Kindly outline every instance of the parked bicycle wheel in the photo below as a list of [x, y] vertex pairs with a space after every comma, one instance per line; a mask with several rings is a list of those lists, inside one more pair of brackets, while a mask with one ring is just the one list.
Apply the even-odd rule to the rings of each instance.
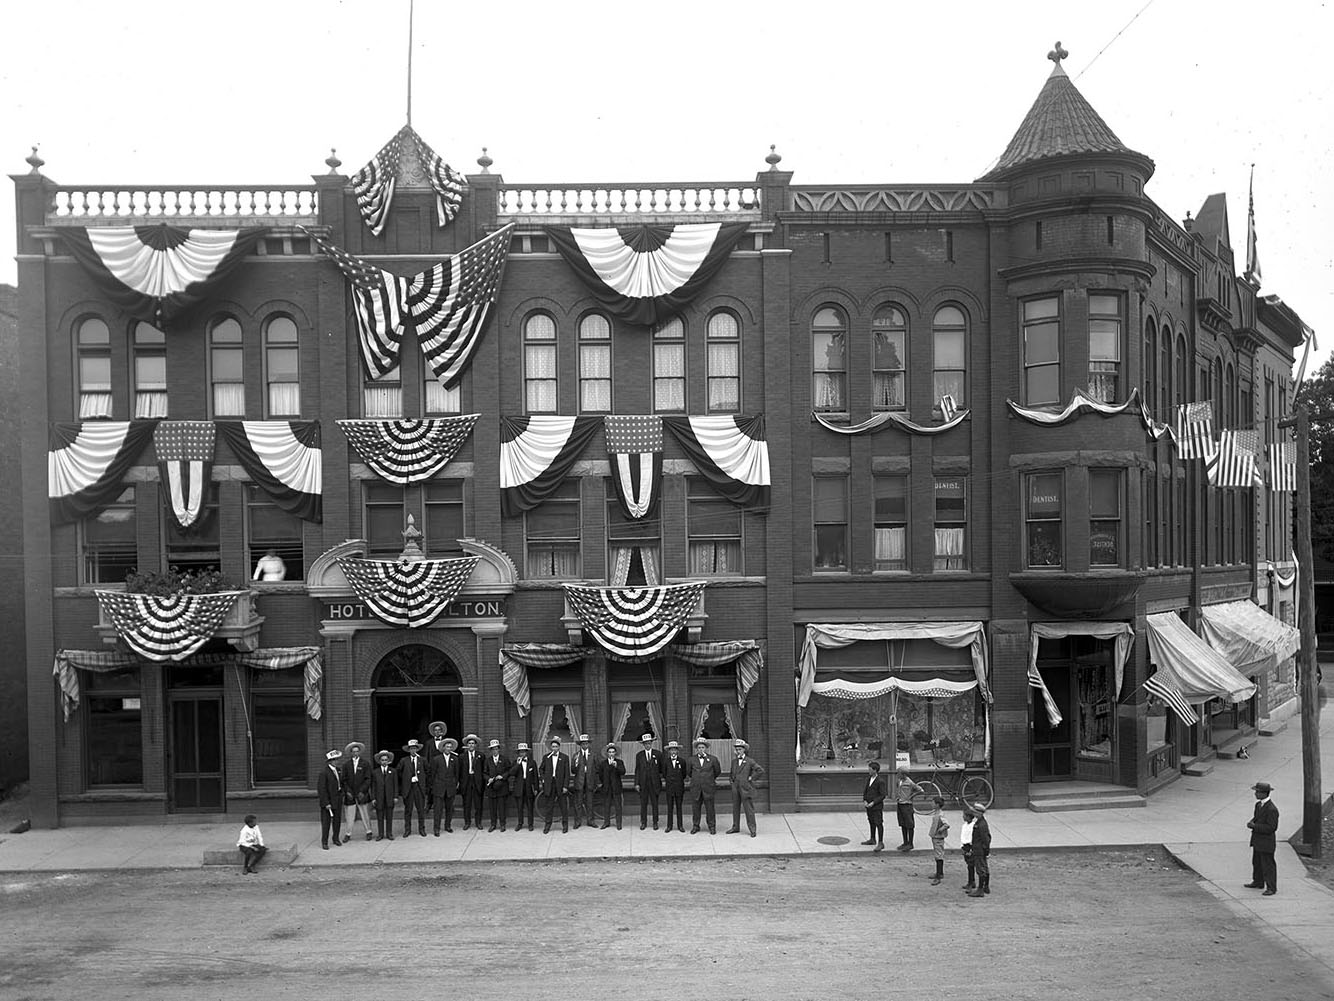
[[961, 787], [961, 800], [964, 805], [979, 804], [985, 807], [990, 807], [994, 797], [994, 791], [990, 782], [982, 776], [972, 776], [965, 779]]
[[928, 815], [934, 811], [934, 798], [942, 795], [941, 789], [934, 781], [925, 780], [918, 783], [921, 790], [913, 795], [912, 806], [915, 813], [921, 815]]

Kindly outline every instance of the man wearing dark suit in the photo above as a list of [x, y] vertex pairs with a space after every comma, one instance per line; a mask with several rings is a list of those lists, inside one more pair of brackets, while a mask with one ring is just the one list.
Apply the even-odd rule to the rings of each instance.
[[365, 831], [365, 840], [372, 840], [370, 817], [370, 763], [364, 756], [364, 745], [354, 740], [346, 746], [344, 753], [348, 757], [341, 770], [345, 809], [343, 843], [349, 842], [354, 821], [357, 815], [361, 817]]
[[421, 742], [413, 738], [402, 748], [406, 755], [398, 764], [399, 792], [404, 804], [404, 837], [410, 837], [414, 810], [416, 811], [419, 835], [425, 837], [425, 791], [427, 780], [425, 759], [420, 755], [423, 749]]
[[653, 828], [658, 830], [659, 820], [659, 799], [662, 789], [662, 754], [653, 748], [654, 736], [646, 733], [641, 736], [642, 749], [636, 754], [634, 786], [640, 798], [641, 816], [641, 830], [646, 830], [650, 804], [652, 812]]
[[1276, 868], [1276, 832], [1280, 813], [1270, 799], [1272, 789], [1269, 783], [1259, 782], [1252, 787], [1257, 799], [1252, 820], [1246, 823], [1251, 832], [1250, 843], [1252, 850], [1252, 880], [1244, 886], [1248, 888], [1264, 888], [1263, 895], [1267, 896], [1276, 894], [1277, 873]]
[[377, 823], [376, 841], [387, 839], [393, 840], [393, 816], [398, 793], [398, 777], [393, 765], [393, 754], [386, 750], [382, 750], [376, 754], [376, 764], [371, 773], [371, 800], [376, 813]]
[[692, 834], [699, 833], [702, 808], [705, 813], [708, 830], [711, 835], [716, 834], [716, 795], [717, 781], [721, 773], [720, 760], [709, 752], [707, 738], [700, 737], [695, 742], [695, 754], [689, 761], [688, 776], [692, 806]]
[[507, 829], [507, 807], [509, 795], [509, 772], [513, 762], [503, 755], [499, 739], [491, 739], [482, 763], [489, 820], [489, 831], [493, 832], [497, 830], [497, 823], [501, 832]]
[[464, 831], [475, 825], [479, 830], [482, 825], [482, 808], [485, 786], [483, 759], [480, 749], [480, 739], [474, 734], [468, 734], [463, 740], [464, 750], [460, 758], [460, 781], [462, 790], [464, 813]]
[[568, 794], [571, 782], [570, 762], [568, 757], [561, 752], [562, 743], [559, 737], [553, 737], [549, 743], [549, 752], [541, 762], [540, 787], [543, 804], [544, 833], [549, 833], [553, 822], [554, 808], [559, 805], [563, 832], [568, 833], [569, 828], [568, 805]]
[[740, 833], [740, 818], [744, 808], [749, 833], [752, 838], [757, 836], [756, 821], [753, 800], [755, 792], [755, 784], [764, 774], [764, 769], [748, 755], [748, 743], [738, 737], [734, 742], [735, 755], [729, 771], [731, 786], [733, 813], [732, 827], [725, 833], [731, 834]]
[[579, 739], [579, 746], [572, 756], [571, 765], [571, 790], [573, 825], [576, 830], [585, 822], [592, 828], [595, 818], [594, 806], [595, 762], [591, 756], [589, 734], [580, 734]]
[[674, 816], [677, 832], [684, 833], [682, 814], [687, 766], [680, 753], [680, 744], [674, 740], [667, 744], [667, 755], [662, 764], [662, 774], [663, 786], [666, 796], [666, 832], [672, 832]]
[[989, 884], [989, 853], [991, 841], [989, 826], [985, 817], [986, 807], [980, 803], [975, 803], [970, 808], [976, 819], [972, 833], [972, 854], [977, 880], [977, 886], [966, 893], [967, 897], [980, 898], [990, 893]]
[[326, 850], [330, 847], [330, 835], [331, 829], [334, 847], [340, 844], [341, 817], [344, 807], [341, 777], [339, 771], [338, 762], [343, 753], [335, 749], [326, 753], [326, 767], [322, 769], [317, 782], [317, 792], [320, 811], [322, 848]]
[[[423, 750], [423, 756], [429, 774], [430, 765], [433, 759], [443, 753], [443, 745], [448, 729], [446, 724], [442, 721], [433, 721], [428, 726], [428, 739]], [[425, 791], [425, 803], [427, 811], [433, 811], [434, 805], [434, 794], [428, 781]]]
[[516, 750], [516, 760], [510, 770], [508, 779], [510, 791], [517, 803], [516, 830], [521, 830], [527, 816], [527, 828], [531, 831], [534, 825], [534, 805], [539, 786], [538, 766], [532, 760], [529, 744], [519, 743]]
[[626, 773], [625, 763], [618, 758], [618, 746], [614, 743], [609, 743], [605, 750], [605, 757], [597, 762], [595, 773], [595, 789], [600, 795], [603, 817], [601, 829], [608, 829], [614, 814], [616, 829], [622, 829], [623, 791], [622, 781]]
[[887, 781], [880, 773], [881, 767], [879, 761], [870, 761], [868, 765], [868, 781], [863, 790], [864, 803], [870, 829], [870, 837], [861, 844], [869, 846], [877, 846], [873, 850], [877, 852], [884, 850], [884, 811], [883, 804], [887, 794]]
[[429, 758], [427, 766], [427, 780], [432, 802], [433, 834], [438, 837], [441, 833], [442, 815], [446, 832], [451, 834], [455, 799], [460, 787], [460, 757], [456, 752], [456, 743], [453, 738], [443, 738], [441, 752]]

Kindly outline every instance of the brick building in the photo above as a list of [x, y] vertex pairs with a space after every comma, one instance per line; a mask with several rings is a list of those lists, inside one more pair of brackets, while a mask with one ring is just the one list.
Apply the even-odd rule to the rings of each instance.
[[[1209, 402], [1210, 440], [1255, 427], [1265, 445], [1284, 406], [1301, 322], [1258, 297], [1256, 276], [1237, 277], [1221, 196], [1211, 196], [1192, 225], [1171, 221], [1143, 191], [1155, 164], [1124, 146], [1057, 66], [994, 169], [972, 184], [797, 186], [775, 153], [753, 181], [609, 184], [597, 190], [508, 184], [484, 155], [456, 202], [411, 129], [397, 135], [396, 185], [331, 168], [307, 186], [101, 189], [57, 184], [38, 171], [17, 176], [24, 548], [28, 567], [27, 690], [35, 823], [73, 823], [184, 812], [307, 811], [324, 750], [357, 739], [395, 751], [434, 721], [506, 745], [589, 732], [595, 745], [706, 738], [723, 758], [741, 735], [768, 769], [763, 806], [776, 810], [855, 806], [868, 756], [989, 778], [1001, 806], [1024, 805], [1050, 781], [1116, 786], [1140, 796], [1252, 734], [1292, 691], [1290, 636], [1278, 629], [1259, 652], [1227, 637], [1291, 599], [1288, 509], [1264, 488], [1216, 488], [1166, 429], [1186, 403]], [[493, 316], [455, 385], [442, 382], [424, 317], [403, 320], [402, 344], [368, 344], [353, 286], [315, 238], [406, 280], [513, 224]], [[118, 293], [87, 255], [135, 225], [249, 233], [208, 290], [160, 323]], [[581, 229], [621, 227], [631, 262], [678, 251], [664, 228], [705, 221], [735, 234], [712, 275], [674, 288], [671, 310], [648, 321], [586, 276], [567, 248]], [[150, 656], [117, 602], [127, 570], [217, 569], [243, 592], [187, 656]], [[218, 429], [210, 474], [187, 530], [162, 483], [164, 441], [129, 455], [131, 438], [180, 420]], [[426, 624], [404, 624], [361, 588], [356, 573], [474, 564]], [[403, 486], [351, 441], [353, 419], [379, 434], [422, 435], [421, 418], [459, 429], [454, 452], [431, 474]], [[41, 474], [116, 424], [122, 466], [94, 509], [54, 508]], [[319, 520], [257, 471], [262, 425], [279, 427], [290, 455], [320, 451]], [[677, 596], [689, 581], [705, 584], [683, 607], [632, 623], [624, 595]], [[630, 515], [615, 486], [635, 451], [657, 505]], [[609, 627], [569, 584], [617, 589]], [[169, 258], [183, 237], [144, 232], [129, 253]], [[661, 444], [621, 449], [616, 416], [661, 417], [632, 427]], [[647, 656], [617, 649], [612, 634], [633, 643], [672, 627]], [[533, 471], [523, 468], [543, 435], [560, 437]], [[392, 355], [373, 379], [365, 361], [380, 349]]]

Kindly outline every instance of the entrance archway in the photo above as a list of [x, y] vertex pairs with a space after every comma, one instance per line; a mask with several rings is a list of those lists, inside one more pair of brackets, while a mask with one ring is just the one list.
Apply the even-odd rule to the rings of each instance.
[[461, 741], [462, 715], [459, 673], [446, 655], [433, 647], [414, 644], [397, 648], [382, 658], [372, 675], [373, 695], [373, 738], [375, 750], [387, 749], [399, 758], [402, 746], [414, 737], [426, 745], [430, 739], [428, 728], [431, 721], [440, 720], [447, 724], [449, 735]]

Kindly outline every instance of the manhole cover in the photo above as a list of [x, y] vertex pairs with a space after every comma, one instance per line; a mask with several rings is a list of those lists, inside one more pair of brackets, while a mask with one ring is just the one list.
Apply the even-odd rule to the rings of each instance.
[[836, 846], [848, 844], [851, 839], [839, 836], [825, 836], [817, 839], [818, 843], [831, 846]]

